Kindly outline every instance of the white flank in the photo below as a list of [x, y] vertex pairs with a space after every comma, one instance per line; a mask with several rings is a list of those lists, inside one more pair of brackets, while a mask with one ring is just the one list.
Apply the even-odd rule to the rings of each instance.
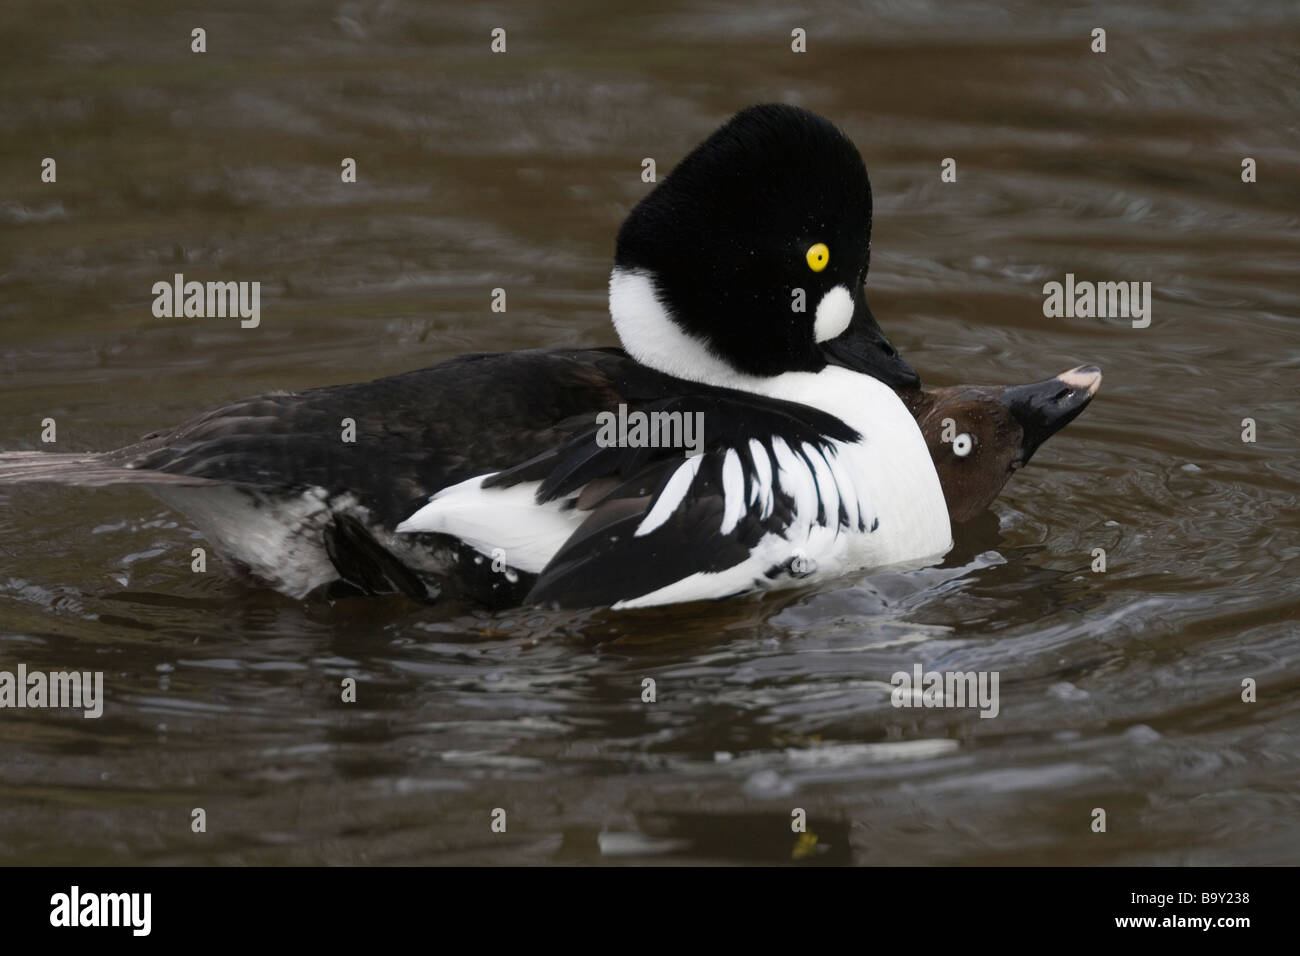
[[841, 462], [838, 453], [831, 449], [825, 457], [838, 490], [840, 503], [844, 507], [850, 532], [856, 531], [860, 515], [867, 504], [859, 501], [857, 488], [851, 477]]
[[[832, 365], [817, 373], [787, 373], [766, 381], [762, 393], [818, 408], [835, 416], [860, 433], [861, 441], [852, 444], [834, 443], [839, 465], [852, 487], [840, 487], [840, 493], [854, 495], [867, 528], [878, 518], [878, 531], [840, 536], [839, 542], [830, 541], [830, 553], [808, 555], [830, 567], [848, 571], [910, 563], [940, 557], [952, 546], [951, 530], [945, 499], [925, 441], [916, 422], [892, 389], [872, 377]], [[781, 458], [794, 459], [793, 453], [776, 442], [773, 449], [783, 472], [789, 467]], [[794, 469], [794, 480], [808, 469]], [[822, 536], [812, 533], [810, 545]]]

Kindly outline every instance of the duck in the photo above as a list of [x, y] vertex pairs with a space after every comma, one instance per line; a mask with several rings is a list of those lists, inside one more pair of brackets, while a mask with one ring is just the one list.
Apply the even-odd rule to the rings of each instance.
[[[1009, 475], [1062, 419], [1036, 390], [927, 390], [884, 335], [866, 302], [864, 285], [870, 256], [871, 189], [855, 144], [832, 123], [796, 106], [764, 105], [742, 110], [687, 155], [629, 214], [618, 233], [609, 287], [610, 316], [623, 348], [535, 350], [462, 356], [422, 369], [369, 382], [263, 395], [228, 405], [114, 451], [84, 454], [0, 452], [0, 485], [37, 480], [84, 486], [137, 484], [186, 516], [243, 577], [289, 596], [401, 593], [425, 602], [456, 592], [489, 604], [626, 609], [724, 598], [747, 592], [817, 582], [850, 572], [933, 563], [952, 546], [951, 496], [960, 515], [995, 497]], [[600, 421], [616, 411], [662, 421], [700, 421], [702, 430], [692, 443], [612, 440]], [[1070, 392], [1053, 407], [1083, 407], [1101, 377], [1081, 366], [1045, 389]], [[959, 443], [944, 419], [966, 422]], [[352, 422], [352, 441], [340, 437], [343, 420]]]
[[968, 524], [988, 509], [1014, 474], [1025, 466], [1045, 441], [1078, 417], [1101, 389], [1102, 371], [1096, 365], [1078, 366], [1036, 383], [1011, 386], [970, 385], [901, 389], [898, 393], [918, 423], [938, 475], [952, 524]]

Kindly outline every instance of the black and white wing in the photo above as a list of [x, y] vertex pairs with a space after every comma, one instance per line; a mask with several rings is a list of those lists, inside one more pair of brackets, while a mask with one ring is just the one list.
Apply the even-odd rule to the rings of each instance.
[[537, 576], [528, 601], [574, 607], [603, 605], [630, 606], [722, 597], [761, 586], [765, 578], [801, 570], [799, 562], [844, 532], [868, 532], [875, 520], [838, 455], [839, 448], [858, 439], [857, 433], [836, 418], [799, 405], [723, 389], [702, 391], [692, 386], [691, 393], [650, 401], [633, 409], [648, 414], [703, 415], [704, 436], [701, 453], [687, 456], [682, 449], [602, 445], [594, 421], [564, 442], [519, 465], [445, 491], [398, 529], [450, 533]]

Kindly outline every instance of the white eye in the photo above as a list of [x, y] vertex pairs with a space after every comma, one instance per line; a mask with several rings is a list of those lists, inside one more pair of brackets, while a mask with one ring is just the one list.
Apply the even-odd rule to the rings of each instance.
[[973, 448], [973, 437], [968, 433], [962, 433], [954, 438], [952, 445], [953, 453], [959, 457], [965, 457], [969, 455]]

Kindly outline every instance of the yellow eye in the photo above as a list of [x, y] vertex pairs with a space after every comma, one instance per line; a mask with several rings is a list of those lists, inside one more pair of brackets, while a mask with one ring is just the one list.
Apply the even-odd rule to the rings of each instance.
[[825, 269], [829, 261], [829, 248], [823, 243], [817, 243], [809, 248], [806, 254], [806, 258], [809, 268], [815, 272], [820, 272]]

